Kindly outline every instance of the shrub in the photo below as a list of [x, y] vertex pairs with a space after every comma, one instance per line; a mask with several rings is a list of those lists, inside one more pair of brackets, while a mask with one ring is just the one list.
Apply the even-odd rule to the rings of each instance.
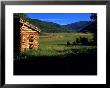
[[71, 45], [69, 41], [67, 41], [67, 46]]

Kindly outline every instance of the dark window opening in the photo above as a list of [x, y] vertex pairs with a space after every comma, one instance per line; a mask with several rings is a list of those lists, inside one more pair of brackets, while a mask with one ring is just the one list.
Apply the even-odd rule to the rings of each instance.
[[34, 37], [32, 35], [29, 39], [29, 42], [33, 42], [34, 41]]
[[29, 47], [29, 49], [33, 49], [34, 45], [32, 44], [30, 44]]

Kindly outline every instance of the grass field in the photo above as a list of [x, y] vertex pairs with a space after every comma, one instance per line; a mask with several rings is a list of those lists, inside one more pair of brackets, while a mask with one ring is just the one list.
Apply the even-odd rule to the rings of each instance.
[[[44, 33], [43, 35], [39, 37], [39, 44], [40, 42], [39, 49], [37, 50], [31, 50], [24, 53], [23, 54], [30, 56], [56, 56], [69, 55], [78, 54], [85, 53], [89, 53], [90, 50], [95, 50], [96, 48], [96, 46], [87, 46], [77, 45], [73, 45], [73, 42], [76, 41], [76, 38], [83, 37], [89, 38], [88, 39], [88, 41], [93, 41], [93, 34], [89, 33]], [[67, 41], [69, 41], [71, 45], [69, 46], [67, 46]]]
[[[40, 45], [38, 50], [32, 50], [22, 53], [24, 54], [19, 54], [22, 56], [20, 56], [14, 60], [14, 75], [96, 75], [97, 73], [97, 47], [95, 46], [76, 45], [72, 45], [72, 43], [73, 42], [79, 37], [86, 37], [90, 40], [88, 41], [92, 41], [93, 37], [93, 35], [89, 33], [88, 34], [80, 33], [45, 33], [44, 35], [40, 36], [39, 43], [40, 41]], [[67, 42], [68, 40], [71, 44], [71, 45], [67, 46]]]

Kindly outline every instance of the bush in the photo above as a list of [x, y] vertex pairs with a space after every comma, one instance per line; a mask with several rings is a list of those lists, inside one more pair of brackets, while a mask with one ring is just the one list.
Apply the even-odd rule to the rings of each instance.
[[76, 38], [76, 41], [73, 42], [73, 45], [89, 45], [89, 43], [88, 38], [84, 37], [79, 37], [81, 38]]
[[80, 41], [81, 45], [89, 45], [88, 38], [83, 37], [81, 38], [80, 36]]
[[67, 41], [67, 46], [71, 45], [69, 41]]

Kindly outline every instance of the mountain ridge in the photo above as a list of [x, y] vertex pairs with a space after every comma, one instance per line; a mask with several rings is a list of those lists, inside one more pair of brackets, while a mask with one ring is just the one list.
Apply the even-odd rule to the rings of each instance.
[[66, 25], [62, 25], [52, 22], [43, 21], [38, 19], [32, 19], [28, 20], [31, 21], [29, 22], [41, 29], [42, 32], [76, 32], [81, 30], [85, 27], [89, 25], [91, 22], [89, 21], [80, 21], [72, 23]]
[[87, 26], [91, 24], [91, 22], [89, 21], [79, 21], [77, 22], [76, 22], [65, 25], [64, 26], [72, 30], [79, 31], [86, 27]]

